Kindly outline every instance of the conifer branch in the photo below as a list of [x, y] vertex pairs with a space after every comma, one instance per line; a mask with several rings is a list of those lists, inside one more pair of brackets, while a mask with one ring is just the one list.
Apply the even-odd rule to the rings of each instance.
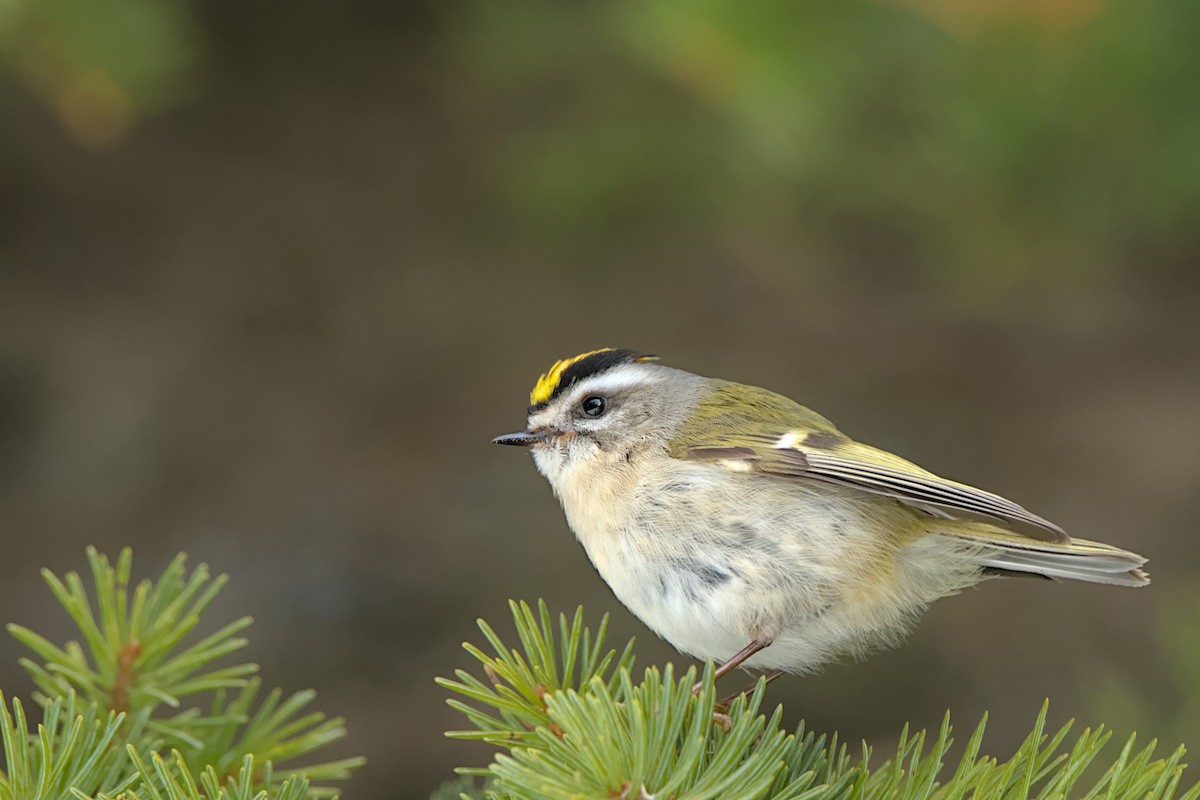
[[[115, 565], [89, 547], [92, 591], [74, 571], [61, 578], [43, 569], [44, 580], [79, 629], [81, 643], [71, 640], [60, 647], [22, 625], [9, 624], [8, 631], [38, 657], [20, 659], [39, 689], [34, 698], [43, 706], [43, 724], [31, 735], [20, 700], [0, 712], [5, 761], [0, 776], [0, 800], [74, 800], [82, 798], [144, 800], [297, 800], [335, 796], [334, 789], [316, 782], [345, 779], [364, 759], [352, 758], [281, 769], [346, 736], [343, 721], [309, 709], [316, 695], [310, 690], [287, 695], [276, 688], [261, 698], [255, 663], [213, 666], [219, 660], [244, 648], [247, 640], [238, 635], [252, 623], [245, 616], [188, 645], [203, 614], [226, 581], [226, 575], [211, 579], [205, 564], [187, 573], [184, 554], [174, 559], [157, 581], [143, 580], [130, 594], [131, 552], [124, 549]], [[195, 702], [210, 694], [206, 711]]]
[[87, 649], [73, 640], [61, 648], [22, 625], [8, 624], [9, 632], [42, 659], [42, 664], [27, 658], [20, 661], [39, 687], [43, 698], [53, 698], [74, 689], [93, 702], [119, 712], [133, 712], [163, 704], [178, 708], [183, 697], [218, 688], [240, 688], [258, 668], [256, 664], [244, 663], [205, 672], [211, 662], [245, 647], [247, 639], [236, 636], [253, 622], [244, 616], [191, 646], [180, 649], [179, 644], [197, 625], [201, 615], [227, 581], [225, 574], [212, 580], [204, 563], [187, 575], [183, 553], [169, 564], [158, 581], [143, 580], [129, 596], [132, 553], [126, 547], [114, 567], [91, 546], [87, 553], [94, 584], [94, 603], [78, 573], [70, 572], [62, 579], [44, 568], [42, 575], [50, 589], [78, 627]]
[[476, 623], [496, 654], [491, 656], [468, 642], [463, 647], [481, 663], [489, 681], [485, 683], [464, 670], [455, 670], [456, 680], [436, 678], [438, 685], [493, 708], [497, 714], [489, 714], [454, 699], [447, 701], [476, 725], [476, 730], [451, 731], [447, 735], [453, 738], [482, 739], [499, 745], [531, 739], [538, 727], [552, 724], [547, 712], [546, 697], [553, 692], [590, 687], [596, 679], [613, 689], [620, 671], [632, 669], [634, 640], [630, 640], [618, 655], [615, 649], [604, 650], [609, 616], [603, 616], [594, 635], [583, 623], [583, 609], [579, 606], [569, 624], [565, 614], [557, 617], [557, 638], [554, 621], [544, 601], [538, 601], [536, 615], [527, 603], [510, 601], [510, 609], [523, 650], [509, 649], [491, 627], [481, 618]]
[[[570, 627], [560, 615], [557, 636], [543, 602], [536, 615], [525, 603], [511, 605], [521, 647], [510, 650], [485, 622], [479, 625], [496, 656], [467, 643], [464, 648], [483, 665], [488, 684], [462, 670], [438, 683], [485, 709], [451, 698], [448, 704], [463, 713], [476, 730], [449, 732], [453, 738], [481, 738], [502, 748], [488, 768], [459, 770], [489, 779], [482, 790], [463, 783], [445, 786], [438, 796], [485, 797], [495, 800], [551, 800], [592, 797], [691, 800], [1036, 800], [1076, 797], [1088, 800], [1199, 800], [1200, 784], [1181, 792], [1183, 747], [1160, 758], [1154, 740], [1139, 748], [1133, 735], [1105, 765], [1100, 758], [1112, 734], [1102, 727], [1081, 730], [1068, 745], [1073, 722], [1047, 733], [1048, 704], [1043, 706], [1028, 737], [1011, 757], [1003, 761], [981, 754], [986, 718], [975, 728], [962, 754], [951, 762], [952, 730], [948, 713], [936, 734], [902, 732], [894, 757], [876, 766], [865, 744], [859, 757], [851, 757], [845, 745], [801, 728], [792, 734], [781, 728], [782, 708], [763, 713], [765, 681], [760, 680], [750, 695], [739, 697], [724, 714], [714, 714], [713, 666], [704, 668], [699, 695], [693, 695], [694, 668], [676, 679], [673, 667], [647, 669], [635, 683], [631, 648], [602, 657], [604, 627], [592, 638], [577, 612]], [[596, 669], [578, 682], [559, 678], [570, 675], [571, 653], [588, 652]]]
[[[187, 739], [195, 746], [187, 754], [188, 763], [213, 766], [219, 776], [230, 776], [250, 754], [261, 761], [278, 764], [301, 758], [345, 737], [344, 721], [340, 718], [327, 719], [322, 712], [301, 713], [317, 696], [312, 690], [298, 692], [284, 699], [282, 690], [275, 688], [251, 714], [262, 682], [255, 677], [230, 698], [224, 689], [216, 693], [209, 715], [201, 717], [195, 708], [169, 721], [174, 731], [190, 731]], [[274, 770], [277, 781], [303, 774], [313, 781], [342, 780], [348, 778], [351, 771], [366, 762], [360, 757], [309, 765], [298, 769]], [[322, 787], [312, 787], [312, 795], [324, 795], [330, 792]]]
[[[199, 782], [194, 779], [185, 758], [176, 750], [169, 760], [157, 753], [152, 754], [150, 765], [146, 763], [135, 750], [131, 749], [129, 755], [136, 766], [138, 785], [117, 797], [108, 793], [99, 793], [94, 800], [301, 800], [312, 796], [307, 779], [303, 776], [296, 776], [277, 784], [272, 781], [270, 762], [262, 769], [263, 775], [257, 778], [253, 755], [245, 755], [236, 774], [224, 780], [211, 765], [201, 772]], [[93, 800], [85, 793], [75, 792], [76, 800]]]
[[5, 770], [0, 775], [0, 800], [70, 800], [72, 790], [94, 791], [107, 786], [118, 792], [129, 786], [135, 776], [134, 770], [116, 743], [123, 715], [101, 709], [96, 703], [80, 704], [72, 691], [65, 696], [56, 698], [42, 709], [42, 721], [34, 732], [30, 731], [22, 703], [14, 697], [10, 711], [0, 692], [0, 736], [3, 740]]

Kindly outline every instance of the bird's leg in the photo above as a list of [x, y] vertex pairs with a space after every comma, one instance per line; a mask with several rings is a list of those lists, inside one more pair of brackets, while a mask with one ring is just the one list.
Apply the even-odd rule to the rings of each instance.
[[[737, 692], [724, 698], [717, 703], [715, 708], [727, 710], [729, 705], [739, 697], [750, 693], [757, 688], [758, 678], [756, 680]], [[760, 678], [768, 684], [785, 674], [783, 670], [772, 670], [763, 674]]]
[[[716, 668], [714, 675], [714, 683], [722, 677], [743, 664], [747, 660], [754, 655], [769, 646], [773, 642], [770, 640], [754, 640], [727, 661]], [[696, 684], [693, 689], [693, 694], [699, 695], [702, 685], [702, 681]]]

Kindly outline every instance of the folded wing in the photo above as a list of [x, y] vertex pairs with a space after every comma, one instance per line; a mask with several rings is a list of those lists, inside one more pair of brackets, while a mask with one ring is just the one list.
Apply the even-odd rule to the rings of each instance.
[[950, 519], [981, 521], [997, 524], [1022, 535], [1047, 542], [1070, 542], [1069, 537], [1057, 526], [1007, 499], [974, 487], [942, 478], [890, 453], [856, 442], [831, 430], [783, 430], [777, 435], [729, 435], [708, 443], [691, 442], [673, 455], [683, 459], [707, 461], [735, 471], [751, 470], [780, 477], [829, 483], [889, 497], [934, 516]]

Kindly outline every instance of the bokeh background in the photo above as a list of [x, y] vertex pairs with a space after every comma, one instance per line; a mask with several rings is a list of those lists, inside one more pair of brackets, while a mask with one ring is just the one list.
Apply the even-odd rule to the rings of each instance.
[[[487, 751], [441, 737], [459, 724], [432, 678], [470, 662], [459, 646], [483, 615], [507, 630], [505, 599], [546, 597], [554, 607], [612, 613], [614, 637], [640, 636], [640, 663], [679, 659], [615, 602], [591, 568], [525, 454], [488, 445], [489, 437], [520, 427], [530, 384], [555, 358], [609, 344], [659, 353], [676, 366], [769, 386], [829, 414], [847, 432], [947, 475], [1004, 493], [1074, 532], [1148, 554], [1156, 585], [1143, 592], [1026, 581], [998, 582], [936, 605], [905, 649], [775, 685], [791, 719], [885, 745], [905, 721], [935, 725], [947, 707], [965, 724], [992, 709], [992, 748], [1001, 753], [1026, 732], [1043, 697], [1053, 697], [1053, 714], [1200, 742], [1197, 576], [1200, 442], [1200, 8], [1194, 0], [916, 0], [519, 2], [0, 0], [0, 616], [64, 638], [71, 630], [36, 573], [83, 567], [83, 547], [135, 547], [135, 571], [150, 575], [181, 549], [233, 577], [209, 623], [255, 614], [250, 651], [269, 684], [319, 689], [322, 709], [346, 716], [352, 736], [340, 749], [372, 760], [345, 789], [350, 797], [423, 797], [460, 764], [480, 764]], [[27, 695], [15, 641], [0, 642], [0, 688]]]

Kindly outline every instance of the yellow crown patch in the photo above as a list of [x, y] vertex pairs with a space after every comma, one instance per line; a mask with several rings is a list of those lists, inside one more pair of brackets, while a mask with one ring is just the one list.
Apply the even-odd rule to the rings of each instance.
[[573, 357], [555, 362], [549, 370], [539, 378], [530, 394], [530, 405], [537, 406], [547, 403], [567, 386], [582, 378], [619, 364], [655, 360], [657, 356], [639, 354], [633, 351], [605, 347], [583, 353]]

